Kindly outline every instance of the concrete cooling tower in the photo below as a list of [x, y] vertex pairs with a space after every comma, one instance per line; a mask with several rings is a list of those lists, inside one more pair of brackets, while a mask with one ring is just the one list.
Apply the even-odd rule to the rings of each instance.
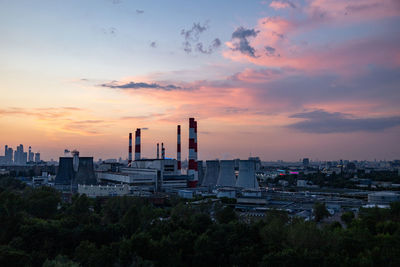
[[79, 163], [78, 170], [76, 173], [74, 183], [77, 184], [87, 184], [89, 185], [98, 183], [97, 182], [94, 172], [93, 159], [93, 157], [79, 157]]
[[207, 187], [215, 187], [217, 183], [219, 172], [219, 161], [217, 160], [209, 160], [207, 161], [206, 162], [206, 170], [204, 179], [201, 185]]
[[60, 157], [59, 162], [59, 166], [55, 181], [55, 185], [61, 185], [80, 184], [98, 184], [94, 174], [93, 157], [79, 157], [79, 160], [75, 160], [78, 164], [75, 172], [74, 170], [74, 157]]
[[201, 161], [197, 161], [198, 169], [198, 174], [199, 184], [201, 184], [203, 182], [205, 175], [203, 167], [203, 161], [199, 160]]
[[258, 189], [259, 187], [255, 174], [255, 163], [254, 161], [244, 160], [240, 160], [239, 165], [239, 174], [238, 178], [236, 182], [236, 187], [246, 188], [253, 189]]
[[217, 183], [216, 185], [219, 187], [230, 187], [235, 186], [236, 182], [235, 176], [235, 172], [234, 168], [235, 164], [233, 160], [221, 160], [220, 163], [220, 168]]
[[57, 174], [55, 180], [55, 184], [62, 185], [69, 185], [74, 180], [75, 174], [73, 167], [73, 158], [71, 157], [60, 157], [59, 160], [59, 165]]

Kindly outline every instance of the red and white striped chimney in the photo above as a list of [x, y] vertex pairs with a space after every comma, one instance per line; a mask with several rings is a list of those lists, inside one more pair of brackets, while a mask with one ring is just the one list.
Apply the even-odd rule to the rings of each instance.
[[136, 132], [135, 133], [135, 160], [140, 160], [141, 156], [141, 133], [140, 128], [137, 128]]
[[159, 143], [157, 143], [157, 159], [159, 159]]
[[197, 135], [197, 121], [194, 122], [195, 144], [195, 180], [197, 184], [198, 178], [198, 144], [197, 140], [198, 142]]
[[197, 136], [196, 138], [197, 131], [196, 126], [196, 122], [193, 118], [189, 118], [189, 157], [188, 176], [189, 176], [191, 180], [189, 182], [189, 187], [195, 187], [197, 184], [197, 144]]
[[165, 159], [165, 150], [163, 142], [161, 145], [162, 146], [161, 151], [161, 158], [164, 159]]
[[130, 165], [132, 161], [132, 133], [129, 133], [129, 142], [128, 157], [128, 164]]
[[177, 127], [177, 168], [178, 172], [181, 172], [181, 127], [179, 124]]

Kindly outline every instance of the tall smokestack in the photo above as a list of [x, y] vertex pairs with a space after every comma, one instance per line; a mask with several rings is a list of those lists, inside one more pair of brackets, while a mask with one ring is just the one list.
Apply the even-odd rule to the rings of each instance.
[[157, 143], [157, 159], [159, 159], [159, 143]]
[[181, 127], [179, 124], [177, 127], [177, 168], [178, 172], [181, 172]]
[[161, 145], [162, 146], [161, 151], [161, 158], [164, 159], [165, 159], [165, 150], [163, 142]]
[[130, 165], [132, 161], [132, 133], [129, 133], [129, 142], [128, 157], [128, 164]]
[[195, 141], [195, 180], [197, 184], [198, 178], [198, 145], [197, 140], [198, 142], [197, 135], [197, 121], [194, 121], [194, 125]]
[[197, 136], [196, 138], [197, 131], [196, 126], [196, 122], [193, 118], [189, 118], [189, 159], [188, 174], [191, 178], [192, 179], [189, 183], [190, 188], [191, 187], [195, 187], [196, 186], [198, 177], [197, 176]]
[[141, 156], [141, 135], [140, 137], [141, 133], [140, 128], [137, 128], [136, 132], [135, 133], [135, 160], [140, 160]]

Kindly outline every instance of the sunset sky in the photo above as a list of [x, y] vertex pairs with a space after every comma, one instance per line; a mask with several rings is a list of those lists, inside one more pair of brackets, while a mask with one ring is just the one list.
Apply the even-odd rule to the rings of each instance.
[[129, 132], [142, 127], [142, 157], [155, 157], [156, 142], [165, 142], [167, 157], [176, 157], [176, 124], [182, 124], [182, 158], [187, 157], [188, 117], [195, 117], [198, 122], [199, 159], [228, 159], [258, 156], [263, 160], [298, 160], [304, 157], [322, 160], [350, 159], [367, 160], [400, 158], [400, 0], [315, 0], [245, 1], [241, 0], [183, 1], [83, 0], [0, 0], [0, 154], [4, 153], [4, 145], [15, 147], [20, 143], [40, 151], [44, 160], [61, 157], [65, 148], [77, 149], [84, 155], [102, 159], [127, 157]]

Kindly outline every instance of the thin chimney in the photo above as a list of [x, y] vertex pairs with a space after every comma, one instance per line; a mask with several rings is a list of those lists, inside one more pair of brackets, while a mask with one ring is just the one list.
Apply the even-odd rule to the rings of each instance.
[[132, 160], [132, 133], [129, 133], [129, 141], [128, 156], [128, 164], [131, 164]]
[[177, 168], [178, 172], [181, 172], [181, 127], [179, 124], [177, 127]]
[[135, 160], [140, 160], [141, 156], [141, 133], [140, 128], [137, 128], [136, 132], [135, 133]]

